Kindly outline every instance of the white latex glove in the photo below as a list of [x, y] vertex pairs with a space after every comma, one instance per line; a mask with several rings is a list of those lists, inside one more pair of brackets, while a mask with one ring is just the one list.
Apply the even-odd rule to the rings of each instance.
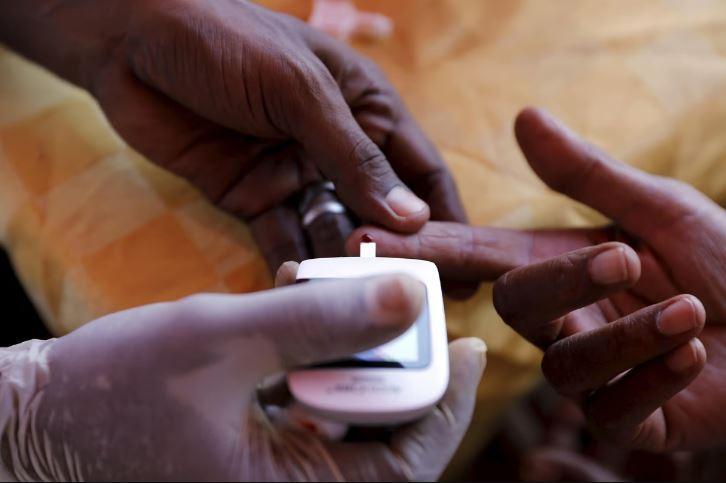
[[327, 282], [283, 288], [252, 295], [200, 295], [172, 303], [153, 305], [114, 314], [91, 323], [57, 341], [33, 341], [0, 351], [0, 422], [3, 430], [2, 453], [4, 467], [19, 479], [70, 480], [372, 480], [435, 479], [440, 475], [459, 443], [472, 415], [475, 394], [485, 363], [483, 342], [471, 338], [451, 344], [451, 381], [449, 390], [437, 408], [425, 419], [397, 430], [389, 440], [359, 443], [329, 442], [308, 433], [274, 426], [256, 400], [256, 386], [265, 377], [293, 367], [335, 359], [379, 345], [406, 331], [420, 310], [423, 296], [419, 283], [400, 275], [359, 280]]

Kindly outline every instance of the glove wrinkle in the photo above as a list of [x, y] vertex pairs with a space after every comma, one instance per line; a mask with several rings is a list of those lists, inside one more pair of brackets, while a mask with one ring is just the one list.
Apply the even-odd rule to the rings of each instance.
[[37, 427], [36, 415], [42, 399], [44, 389], [50, 378], [48, 359], [48, 351], [56, 339], [52, 339], [46, 341], [32, 340], [7, 348], [0, 349], [0, 426], [3, 436], [2, 471], [20, 481], [56, 480], [67, 481], [71, 480], [78, 481], [82, 479], [82, 473], [77, 455], [64, 446], [63, 461], [59, 461], [59, 455], [55, 454], [48, 436]]

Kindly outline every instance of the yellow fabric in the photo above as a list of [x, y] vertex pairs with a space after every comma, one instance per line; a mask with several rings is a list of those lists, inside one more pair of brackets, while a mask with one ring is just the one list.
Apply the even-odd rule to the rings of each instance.
[[[511, 135], [512, 119], [521, 106], [532, 104], [546, 107], [587, 137], [615, 155], [639, 167], [690, 182], [723, 205], [726, 201], [726, 4], [722, 0], [687, 2], [672, 0], [572, 0], [545, 2], [538, 0], [368, 0], [358, 6], [391, 15], [397, 27], [393, 38], [381, 44], [356, 46], [383, 66], [421, 124], [440, 148], [455, 174], [473, 223], [512, 227], [579, 226], [602, 222], [597, 214], [549, 192], [528, 169]], [[140, 304], [173, 299], [199, 291], [242, 292], [268, 288], [270, 280], [245, 226], [210, 206], [193, 188], [134, 155], [112, 131], [91, 98], [0, 47], [0, 241], [8, 249], [21, 280], [55, 334], [63, 334], [100, 315]], [[472, 430], [458, 457], [456, 467], [462, 469], [493, 429], [502, 410], [537, 380], [539, 354], [499, 321], [492, 308], [490, 287], [484, 287], [472, 301], [447, 304], [451, 336], [476, 335], [488, 341], [490, 361]], [[305, 15], [310, 5], [298, 0], [265, 0], [273, 8]]]

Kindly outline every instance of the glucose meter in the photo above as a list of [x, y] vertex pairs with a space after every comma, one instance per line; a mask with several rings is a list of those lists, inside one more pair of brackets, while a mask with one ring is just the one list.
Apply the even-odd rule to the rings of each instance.
[[300, 264], [297, 281], [334, 280], [389, 274], [405, 274], [421, 282], [426, 291], [422, 310], [417, 319], [405, 333], [385, 344], [338, 361], [294, 371], [288, 374], [288, 385], [293, 396], [304, 408], [314, 414], [337, 421], [360, 425], [400, 424], [414, 420], [426, 414], [442, 397], [448, 385], [449, 373], [448, 346], [442, 292], [437, 268], [433, 263], [421, 260], [375, 257], [375, 243], [361, 243], [361, 257], [323, 258], [306, 260]]

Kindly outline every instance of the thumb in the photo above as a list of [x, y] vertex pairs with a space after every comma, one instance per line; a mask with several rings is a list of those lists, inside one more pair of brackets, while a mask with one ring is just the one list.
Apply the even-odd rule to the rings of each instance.
[[515, 124], [515, 132], [518, 142], [532, 169], [551, 188], [599, 211], [633, 233], [641, 234], [655, 227], [666, 225], [684, 216], [688, 211], [688, 205], [681, 201], [686, 190], [690, 198], [692, 190], [685, 184], [648, 174], [612, 158], [585, 142], [546, 112], [539, 109], [527, 108], [518, 115]]
[[409, 232], [416, 231], [428, 220], [430, 213], [428, 205], [409, 190], [394, 172], [389, 162], [381, 150], [365, 133], [357, 123], [336, 82], [326, 69], [319, 89], [310, 89], [316, 92], [314, 99], [309, 99], [300, 105], [302, 123], [295, 127], [294, 135], [303, 146], [306, 153], [328, 179], [332, 180], [342, 201], [363, 219], [379, 224], [396, 231]]
[[266, 374], [306, 365], [331, 361], [375, 347], [392, 339], [404, 332], [418, 316], [422, 308], [424, 293], [422, 283], [405, 276], [394, 275], [364, 279], [312, 282], [246, 296], [222, 295], [202, 295], [193, 297], [179, 307], [185, 318], [194, 320], [195, 331], [205, 342], [242, 340], [245, 344], [241, 350], [274, 351], [279, 358], [262, 358], [258, 360], [260, 372]]
[[401, 458], [411, 472], [408, 476], [417, 481], [436, 481], [449, 463], [464, 436], [473, 415], [479, 383], [486, 365], [486, 346], [483, 341], [475, 338], [459, 339], [449, 345], [451, 378], [448, 390], [433, 412], [415, 425], [403, 428], [394, 435], [391, 444], [392, 448]]

